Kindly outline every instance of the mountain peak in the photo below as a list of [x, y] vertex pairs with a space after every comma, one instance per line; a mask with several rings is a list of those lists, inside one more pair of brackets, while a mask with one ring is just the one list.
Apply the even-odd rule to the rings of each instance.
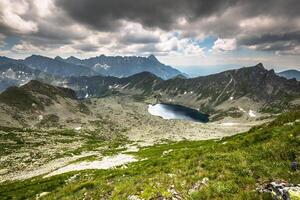
[[69, 57], [65, 60], [72, 61], [79, 61], [80, 59], [76, 57], [72, 56]]
[[148, 59], [155, 62], [159, 62], [157, 58], [153, 55], [151, 54], [152, 55], [148, 56]]
[[34, 54], [32, 54], [32, 55], [26, 58], [25, 59], [25, 60], [40, 59], [46, 59], [48, 60], [53, 59], [45, 56]]
[[54, 58], [55, 60], [64, 61], [64, 59], [62, 57], [58, 56], [57, 56]]
[[260, 68], [265, 69], [262, 63], [258, 63], [255, 67], [256, 67]]
[[72, 90], [68, 88], [64, 88], [51, 85], [37, 80], [31, 80], [26, 84], [20, 87], [20, 88], [30, 92], [36, 92], [36, 93], [45, 95], [54, 99], [55, 95], [58, 95], [62, 97], [66, 97], [68, 98], [75, 99], [77, 98], [75, 92]]

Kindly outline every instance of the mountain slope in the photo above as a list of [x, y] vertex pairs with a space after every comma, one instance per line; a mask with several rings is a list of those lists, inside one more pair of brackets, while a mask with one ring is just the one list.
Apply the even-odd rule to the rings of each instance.
[[163, 64], [159, 62], [155, 56], [151, 55], [148, 57], [142, 57], [130, 56], [124, 57], [118, 56], [112, 57], [114, 56], [110, 56], [100, 55], [102, 56], [94, 57], [90, 58], [81, 60], [72, 56], [66, 59], [65, 58], [65, 62], [78, 65], [83, 65], [88, 66], [95, 71], [104, 75], [110, 76], [121, 77], [126, 77], [135, 74], [143, 72], [150, 72], [163, 79], [168, 79], [176, 76], [182, 74], [181, 72], [169, 66]]
[[0, 92], [11, 86], [20, 86], [25, 84], [31, 80], [35, 79], [39, 80], [43, 80], [45, 82], [53, 84], [58, 81], [61, 82], [62, 80], [60, 77], [56, 76], [43, 72], [42, 71], [33, 69], [24, 64], [20, 63], [12, 62], [7, 62], [9, 63], [0, 64]]
[[[164, 141], [164, 144], [157, 144], [142, 148], [137, 152], [130, 152], [139, 159], [134, 163], [128, 164], [124, 167], [120, 167], [106, 170], [93, 170], [75, 171], [55, 176], [45, 178], [41, 176], [25, 180], [1, 183], [0, 192], [5, 199], [35, 199], [37, 195], [46, 193], [46, 199], [59, 199], [63, 197], [67, 199], [79, 198], [83, 199], [87, 197], [96, 199], [100, 196], [106, 199], [138, 199], [231, 199], [239, 200], [249, 199], [274, 199], [271, 192], [266, 190], [269, 182], [283, 183], [297, 185], [300, 181], [300, 170], [291, 170], [291, 162], [299, 159], [300, 145], [300, 113], [299, 109], [294, 111], [280, 115], [272, 122], [255, 127], [248, 131], [234, 136], [221, 138], [217, 140], [191, 141], [172, 142]], [[299, 190], [288, 190], [291, 199], [299, 199]], [[89, 160], [84, 160], [86, 165]], [[100, 139], [95, 139], [94, 143]]]
[[35, 55], [31, 55], [33, 56], [28, 57], [23, 61], [22, 62], [31, 68], [46, 72], [50, 74], [51, 74], [64, 77], [77, 76], [83, 76], [98, 75], [95, 72], [87, 67], [68, 63], [62, 61], [58, 59], [54, 59], [42, 56]]
[[55, 119], [55, 125], [59, 125], [59, 122], [64, 122], [69, 119], [76, 118], [81, 116], [83, 120], [89, 112], [86, 106], [77, 100], [76, 93], [72, 90], [67, 88], [57, 87], [34, 80], [20, 87], [10, 87], [0, 94], [0, 126], [35, 126], [42, 122], [47, 125], [47, 120], [52, 121], [48, 118]]
[[177, 94], [183, 94], [187, 91], [190, 91], [201, 99], [209, 99], [209, 102], [217, 105], [226, 100], [233, 99], [237, 99], [243, 97], [248, 97], [255, 101], [271, 102], [274, 101], [291, 96], [299, 95], [300, 91], [300, 83], [294, 80], [287, 80], [276, 75], [273, 70], [267, 71], [261, 63], [253, 67], [242, 68], [237, 70], [231, 70], [203, 77], [199, 77], [191, 79], [185, 79], [181, 80], [179, 79], [167, 80], [159, 85], [154, 89], [169, 93], [172, 91]]
[[123, 78], [119, 78], [111, 76], [105, 76], [83, 77], [72, 77], [67, 80], [66, 85], [76, 91], [79, 98], [90, 97], [99, 97], [104, 96], [118, 92], [123, 92], [133, 94], [140, 94], [151, 95], [153, 92], [154, 86], [158, 84], [164, 80], [148, 72], [141, 72], [143, 73], [136, 74], [129, 77]]
[[37, 109], [44, 109], [44, 105], [49, 105], [58, 99], [57, 96], [64, 98], [76, 99], [76, 94], [73, 90], [66, 88], [56, 87], [34, 80], [33, 80], [28, 83], [20, 87], [11, 87], [6, 90], [0, 94], [0, 102], [17, 108], [21, 110], [28, 110], [36, 107], [32, 105], [35, 104], [37, 107]]
[[273, 70], [266, 70], [261, 63], [252, 67], [247, 67], [236, 70], [230, 70], [217, 74], [189, 79], [176, 78], [167, 80], [163, 80], [149, 73], [141, 73], [127, 78], [103, 77], [82, 77], [69, 80], [67, 84], [70, 87], [79, 92], [87, 93], [91, 96], [100, 96], [109, 92], [115, 91], [125, 93], [137, 93], [153, 97], [159, 94], [161, 100], [165, 102], [176, 103], [186, 105], [206, 112], [213, 113], [217, 110], [223, 110], [230, 109], [239, 112], [250, 111], [252, 109], [258, 111], [279, 112], [290, 105], [289, 102], [300, 97], [300, 83], [295, 80], [288, 80], [275, 74]]
[[13, 63], [17, 63], [18, 61], [19, 60], [12, 59], [4, 56], [0, 56], [0, 65], [4, 64]]
[[278, 75], [284, 77], [288, 79], [292, 79], [294, 78], [299, 81], [300, 81], [300, 71], [296, 70], [288, 70], [284, 71], [277, 73]]

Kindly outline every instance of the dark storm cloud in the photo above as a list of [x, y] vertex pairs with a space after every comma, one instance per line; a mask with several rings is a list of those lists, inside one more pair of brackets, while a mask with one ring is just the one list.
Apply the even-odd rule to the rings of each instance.
[[263, 15], [270, 16], [280, 16], [289, 18], [298, 17], [300, 16], [300, 5], [298, 0], [251, 0], [247, 1], [239, 0], [240, 6], [241, 4], [244, 8], [243, 13], [247, 16]]
[[216, 14], [224, 11], [227, 7], [232, 6], [238, 1], [236, 0], [209, 0], [204, 1], [198, 0], [121, 0], [100, 0], [102, 1], [94, 0], [83, 1], [81, 0], [57, 0], [56, 3], [59, 7], [63, 8], [72, 18], [78, 21], [89, 25], [100, 30], [115, 29], [118, 23], [118, 21], [123, 20], [138, 22], [148, 27], [158, 27], [164, 29], [169, 29], [175, 24], [178, 17], [185, 17], [188, 19], [192, 20], [198, 17], [210, 15], [214, 13]]
[[[280, 51], [281, 49], [296, 48], [299, 44], [299, 23], [290, 22], [300, 17], [300, 4], [298, 0], [253, 0], [249, 1], [243, 0], [120, 0], [89, 0], [85, 1], [79, 0], [56, 0], [56, 6], [64, 10], [67, 15], [79, 23], [87, 25], [95, 30], [114, 32], [119, 31], [122, 26], [122, 22], [127, 21], [140, 23], [144, 28], [158, 28], [171, 31], [177, 29], [182, 30], [182, 37], [192, 37], [201, 34], [224, 38], [233, 38], [237, 39], [238, 43], [244, 46], [250, 46], [255, 45], [262, 50], [275, 51]], [[254, 18], [259, 16], [263, 16], [274, 21], [280, 19], [284, 21], [282, 24], [276, 23], [274, 27], [269, 24], [265, 24], [273, 34], [266, 34], [264, 27], [256, 28], [256, 23], [261, 23], [256, 21], [251, 22], [254, 30], [245, 30], [240, 26], [240, 22], [244, 20]], [[159, 42], [155, 39], [148, 36], [130, 35], [124, 35], [118, 38], [119, 42], [126, 44], [149, 44]], [[183, 18], [186, 20], [188, 25], [184, 25], [178, 24], [178, 20]], [[240, 36], [247, 34], [247, 38]], [[209, 20], [210, 16], [213, 20]]]
[[58, 44], [61, 43], [63, 43], [62, 44], [70, 42], [72, 40], [80, 40], [85, 38], [87, 36], [75, 30], [73, 30], [68, 26], [61, 26], [57, 23], [50, 23], [40, 22], [38, 26], [38, 30], [37, 32], [32, 34], [32, 36], [35, 36], [41, 38], [46, 38], [51, 40], [54, 42], [55, 40]]
[[[23, 0], [12, 3], [8, 0], [0, 1], [0, 35], [18, 37], [23, 41], [38, 47], [57, 48], [64, 46], [74, 48], [84, 52], [100, 51], [102, 47], [113, 51], [117, 48], [121, 52], [133, 51], [133, 53], [146, 52], [161, 52], [156, 48], [179, 51], [179, 49], [162, 48], [160, 44], [177, 46], [178, 41], [184, 39], [196, 41], [209, 37], [224, 39], [235, 39], [238, 45], [264, 51], [281, 51], [287, 54], [299, 52], [300, 18], [300, 0], [51, 0], [48, 9], [43, 8], [44, 1]], [[27, 12], [20, 12], [18, 8], [21, 4]], [[120, 44], [120, 48], [113, 46]]]
[[125, 44], [147, 44], [156, 43], [160, 42], [160, 38], [154, 35], [150, 35], [134, 34], [127, 34], [125, 35], [124, 35], [119, 38], [119, 42], [121, 42]]
[[292, 17], [299, 16], [300, 4], [298, 0], [264, 0], [266, 1], [256, 0], [247, 1], [243, 0], [120, 0], [89, 0], [85, 1], [79, 0], [57, 0], [56, 5], [62, 8], [74, 19], [82, 23], [87, 24], [99, 30], [115, 29], [119, 20], [125, 20], [138, 22], [148, 27], [158, 27], [164, 29], [170, 29], [176, 24], [176, 20], [180, 17], [184, 17], [190, 21], [209, 16], [217, 16], [227, 11], [227, 9], [234, 7], [241, 7], [243, 13], [245, 17], [249, 17], [263, 14], [267, 16], [275, 16]]
[[252, 36], [240, 39], [239, 43], [242, 45], [246, 45], [248, 46], [260, 44], [265, 43], [282, 42], [286, 42], [288, 41], [296, 43], [300, 43], [300, 31], [296, 31], [298, 32], [293, 32], [274, 34], [266, 34], [259, 36]]
[[300, 31], [296, 31], [298, 32], [293, 32], [274, 34], [266, 34], [259, 36], [250, 36], [242, 38], [237, 42], [241, 45], [248, 46], [255, 46], [256, 51], [257, 50], [266, 51], [273, 51], [277, 52], [281, 54], [298, 54], [298, 50], [297, 49], [300, 45]]
[[79, 45], [74, 45], [74, 48], [78, 49], [84, 52], [90, 52], [97, 51], [99, 47], [97, 45], [89, 44], [77, 44]]

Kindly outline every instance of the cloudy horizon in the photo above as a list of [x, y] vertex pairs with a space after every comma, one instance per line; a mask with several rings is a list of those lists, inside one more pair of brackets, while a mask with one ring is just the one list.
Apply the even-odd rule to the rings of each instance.
[[101, 1], [93, 0], [86, 1], [74, 0], [0, 0], [0, 55], [15, 58], [23, 58], [33, 54], [38, 54], [51, 57], [59, 56], [63, 57], [74, 56], [84, 58], [101, 55], [126, 55], [147, 56], [152, 54], [158, 57], [161, 62], [178, 68], [184, 71], [193, 69], [197, 67], [201, 69], [219, 66], [223, 69], [228, 69], [234, 66], [250, 66], [261, 62], [268, 68], [274, 68], [278, 71], [293, 68], [299, 68], [300, 54], [300, 4], [295, 0], [275, 0], [257, 1], [229, 0], [225, 1], [219, 0], [210, 1], [206, 0], [154, 0], [150, 1], [118, 0]]

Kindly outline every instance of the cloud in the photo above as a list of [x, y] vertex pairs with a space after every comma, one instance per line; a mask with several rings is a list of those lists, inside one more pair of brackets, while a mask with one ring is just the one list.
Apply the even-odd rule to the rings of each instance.
[[219, 17], [223, 15], [228, 11], [233, 14], [227, 16], [232, 17], [231, 25], [244, 19], [254, 18], [261, 15], [270, 16], [274, 16], [286, 18], [290, 18], [299, 17], [300, 6], [297, 0], [267, 0], [263, 1], [257, 0], [248, 1], [240, 0], [171, 0], [155, 0], [149, 1], [143, 0], [139, 1], [131, 0], [104, 0], [100, 1], [96, 0], [83, 1], [79, 0], [56, 0], [56, 5], [64, 10], [72, 18], [81, 23], [86, 24], [98, 30], [109, 30], [117, 28], [118, 23], [122, 20], [125, 20], [142, 24], [148, 27], [158, 27], [165, 30], [169, 30], [175, 27], [179, 24], [192, 23], [199, 20], [211, 17], [216, 17], [219, 22]]
[[[238, 0], [216, 0], [212, 1], [204, 0], [157, 0], [147, 1], [143, 0], [139, 1], [129, 0], [105, 0], [101, 1], [93, 0], [86, 1], [74, 0], [57, 0], [56, 5], [63, 10], [74, 20], [95, 30], [113, 32], [120, 29], [123, 21], [131, 22], [140, 24], [147, 29], [160, 29], [166, 31], [181, 31], [181, 37], [200, 40], [209, 35], [221, 38], [234, 38], [238, 41], [243, 40], [244, 36], [255, 37], [261, 37], [266, 34], [271, 32], [278, 34], [283, 31], [284, 33], [300, 30], [299, 19], [300, 21], [300, 4], [295, 0], [267, 0], [263, 1], [257, 0], [248, 1]], [[143, 44], [159, 42], [154, 34], [152, 35], [136, 33], [136, 35], [132, 34], [124, 34], [119, 41], [128, 44]], [[223, 51], [236, 49], [236, 43], [229, 40], [218, 40], [214, 49], [225, 50]], [[280, 49], [274, 49], [278, 46], [276, 44], [269, 50], [280, 51]]]
[[[79, 0], [56, 0], [56, 5], [63, 10], [73, 19], [78, 22], [100, 31], [111, 31], [117, 29], [122, 20], [139, 23], [150, 28], [159, 28], [165, 30], [171, 30], [175, 28], [179, 25], [189, 24], [206, 18], [214, 17], [218, 18], [229, 10], [237, 8], [239, 17], [244, 17], [242, 13], [250, 13], [247, 9], [252, 9], [258, 7], [262, 4], [257, 1], [250, 1], [246, 2], [242, 0], [192, 0], [153, 0], [149, 1], [143, 0], [139, 1], [131, 0], [104, 0], [100, 1], [96, 0], [83, 1]], [[272, 10], [272, 0], [266, 0], [270, 3], [268, 9], [264, 12]]]
[[25, 41], [21, 41], [20, 43], [15, 45], [12, 47], [12, 51], [21, 53], [26, 52], [40, 52], [42, 49], [29, 43]]
[[[14, 46], [11, 50], [16, 53], [29, 53], [38, 52], [42, 54], [62, 54], [71, 53], [80, 54], [85, 56], [102, 54], [145, 55], [152, 54], [166, 56], [204, 56], [204, 49], [211, 48], [213, 52], [233, 52], [242, 48], [246, 48], [258, 52], [265, 51], [283, 55], [299, 55], [300, 5], [297, 0], [253, 0], [249, 1], [239, 0], [153, 0], [149, 1], [143, 0], [90, 0], [86, 1], [78, 0], [0, 0], [0, 33], [3, 39], [12, 36], [18, 38], [19, 43], [6, 46]], [[206, 37], [219, 38], [209, 47], [199, 45]], [[4, 42], [0, 42], [0, 49], [3, 48]]]
[[255, 45], [265, 43], [281, 42], [292, 41], [299, 43], [300, 43], [300, 31], [295, 31], [297, 32], [291, 32], [275, 34], [271, 33], [258, 36], [254, 36], [252, 37], [250, 36], [240, 39], [240, 43], [243, 45]]
[[118, 41], [124, 44], [144, 44], [159, 43], [161, 34], [163, 34], [162, 31], [155, 29], [157, 30], [152, 30], [150, 29], [148, 30], [144, 28], [141, 24], [136, 23], [132, 23], [125, 21], [123, 21], [122, 24], [119, 29], [120, 33], [118, 39]]
[[236, 40], [234, 39], [222, 39], [218, 38], [214, 43], [214, 45], [212, 49], [214, 50], [227, 51], [231, 51], [236, 49]]
[[8, 32], [28, 34], [31, 33], [38, 31], [38, 29], [37, 24], [30, 20], [25, 19], [24, 15], [28, 12], [29, 12], [29, 3], [25, 1], [11, 0], [1, 0], [0, 3], [0, 26], [3, 32]]
[[294, 31], [296, 32], [275, 33], [270, 33], [262, 35], [254, 36], [246, 36], [239, 39], [239, 44], [250, 48], [251, 49], [263, 51], [273, 51], [277, 53], [278, 54], [290, 54], [295, 55], [299, 54], [300, 40], [300, 31]]

